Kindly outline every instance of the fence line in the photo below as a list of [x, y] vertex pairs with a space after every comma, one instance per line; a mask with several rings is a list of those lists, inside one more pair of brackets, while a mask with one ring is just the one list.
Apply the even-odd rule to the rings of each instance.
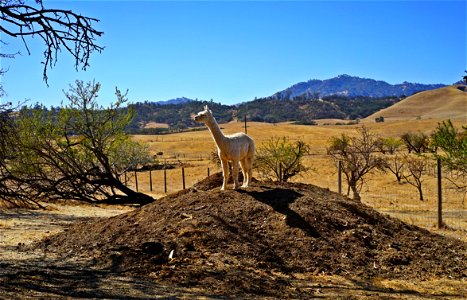
[[141, 170], [126, 172], [122, 176], [126, 185], [133, 187], [137, 192], [143, 192], [160, 196], [167, 193], [181, 190], [191, 186], [197, 182], [203, 179], [211, 174], [212, 168], [207, 166], [201, 167], [184, 167], [171, 169], [153, 170]]
[[[452, 172], [437, 168], [437, 163], [427, 169], [424, 175], [423, 189], [426, 197], [425, 201], [418, 200], [416, 188], [404, 183], [397, 183], [394, 176], [390, 173], [377, 173], [370, 175], [361, 192], [362, 201], [380, 211], [391, 215], [413, 224], [430, 228], [439, 227], [446, 225], [451, 228], [467, 230], [467, 220], [466, 195], [455, 188], [451, 181], [466, 182], [467, 177]], [[186, 166], [182, 168], [132, 172], [124, 175], [126, 184], [134, 187], [138, 186], [138, 191], [153, 194], [156, 198], [189, 187], [208, 176], [214, 171], [220, 171], [219, 167], [213, 171], [211, 164], [211, 168], [207, 166]], [[319, 172], [309, 172], [304, 176], [295, 177], [292, 181], [312, 184], [345, 194], [347, 190], [343, 187], [347, 184], [339, 171], [339, 165], [334, 164], [326, 154], [316, 155], [307, 158], [308, 164], [319, 166]], [[442, 177], [438, 177], [438, 170], [441, 172]], [[441, 184], [436, 183], [441, 179]], [[442, 201], [438, 201], [438, 196]]]
[[[449, 187], [451, 180], [460, 179], [464, 181], [465, 186], [465, 176], [460, 178], [458, 174], [443, 169], [440, 160], [434, 164], [434, 169], [428, 168], [423, 180], [422, 190], [430, 190], [431, 201], [426, 200], [415, 202], [411, 204], [397, 203], [399, 210], [385, 208], [384, 211], [403, 219], [402, 215], [407, 214], [408, 216], [404, 219], [410, 219], [414, 223], [432, 223], [436, 220], [436, 225], [438, 229], [446, 227], [457, 229], [467, 230], [467, 211], [465, 203], [465, 192], [455, 187]], [[385, 186], [385, 191], [376, 196], [381, 199], [388, 198], [393, 201], [404, 201], [406, 194], [401, 192], [403, 186], [399, 185], [390, 190], [390, 187]], [[337, 165], [337, 181], [336, 183], [338, 192], [342, 194], [342, 183], [341, 179], [342, 175], [341, 162], [339, 161]], [[376, 199], [372, 205], [373, 207], [381, 209], [385, 205], [377, 205]], [[367, 198], [364, 191], [361, 195], [363, 200], [367, 200], [371, 204], [372, 201]], [[412, 186], [413, 194], [419, 193]], [[416, 221], [413, 220], [421, 218], [426, 220]], [[433, 226], [433, 224], [429, 224], [425, 227]]]

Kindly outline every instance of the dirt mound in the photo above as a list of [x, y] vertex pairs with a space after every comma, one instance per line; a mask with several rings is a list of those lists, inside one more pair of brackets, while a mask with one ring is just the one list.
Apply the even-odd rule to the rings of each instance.
[[291, 296], [287, 279], [299, 273], [334, 274], [354, 278], [371, 278], [375, 277], [409, 279], [416, 278], [446, 277], [461, 279], [467, 277], [467, 261], [466, 244], [456, 240], [446, 238], [381, 214], [371, 208], [324, 189], [310, 185], [255, 182], [249, 190], [219, 191], [222, 175], [216, 174], [198, 183], [192, 188], [166, 197], [132, 212], [103, 220], [76, 224], [65, 232], [48, 238], [39, 245], [43, 249], [69, 256], [80, 256], [93, 259], [96, 265], [114, 270], [153, 277], [158, 282], [187, 286], [195, 286], [209, 290], [216, 294], [235, 295], [250, 293], [274, 296]]

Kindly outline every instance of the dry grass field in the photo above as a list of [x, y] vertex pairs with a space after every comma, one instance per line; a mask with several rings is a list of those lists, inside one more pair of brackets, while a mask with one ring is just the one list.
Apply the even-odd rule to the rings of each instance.
[[[437, 187], [434, 166], [425, 176], [424, 191], [426, 200], [422, 202], [418, 199], [418, 193], [414, 186], [407, 184], [398, 184], [392, 174], [386, 174], [379, 172], [370, 175], [361, 192], [363, 202], [381, 211], [397, 217], [409, 223], [425, 227], [431, 230], [436, 230], [437, 220]], [[326, 146], [330, 138], [345, 134], [352, 135], [360, 125], [340, 126], [342, 125], [314, 126], [295, 125], [288, 123], [275, 124], [257, 123], [248, 123], [248, 134], [254, 138], [258, 147], [272, 137], [280, 137], [285, 136], [291, 139], [302, 139], [311, 146], [311, 155], [306, 157], [305, 164], [310, 167], [310, 171], [292, 179], [292, 181], [312, 184], [332, 190], [337, 192], [337, 168], [326, 154]], [[164, 152], [159, 161], [178, 162], [185, 164], [185, 183], [187, 188], [207, 176], [208, 168], [211, 174], [220, 171], [218, 167], [209, 160], [210, 153], [215, 150], [215, 146], [208, 130], [157, 136], [134, 136], [136, 140], [147, 143], [153, 153]], [[442, 232], [459, 236], [466, 241], [467, 219], [466, 195], [456, 190], [445, 179], [443, 189], [443, 213], [444, 221], [452, 230]], [[441, 120], [437, 119], [421, 119], [423, 120], [392, 121], [381, 123], [364, 123], [371, 131], [383, 137], [397, 137], [407, 132], [422, 132], [430, 134]], [[164, 190], [163, 171], [152, 171], [153, 192], [149, 192], [149, 172], [138, 173], [138, 180], [139, 190], [151, 194], [157, 198], [165, 195]], [[182, 189], [182, 177], [181, 168], [166, 170], [167, 182], [167, 193], [171, 193]], [[242, 121], [220, 125], [225, 135], [245, 130]], [[454, 125], [459, 127], [467, 122], [460, 120], [453, 120]], [[344, 184], [343, 190], [345, 193], [347, 188]], [[134, 179], [129, 183], [134, 184]], [[462, 178], [457, 180], [466, 180]]]

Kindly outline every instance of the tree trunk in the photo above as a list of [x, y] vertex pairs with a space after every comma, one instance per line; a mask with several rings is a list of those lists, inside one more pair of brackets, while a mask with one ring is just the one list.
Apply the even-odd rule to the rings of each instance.
[[396, 175], [396, 177], [398, 184], [401, 184], [402, 177], [400, 175]]
[[422, 186], [420, 185], [418, 186], [417, 187], [417, 188], [419, 192], [419, 197], [420, 195], [419, 199], [420, 201], [424, 201], [423, 191], [422, 190]]
[[[155, 199], [150, 196], [143, 193], [137, 192], [128, 187], [119, 180], [114, 178], [111, 179], [112, 183], [113, 184], [110, 185], [119, 190], [125, 194], [127, 199], [123, 201], [122, 197], [119, 198], [121, 202], [132, 203], [140, 204], [142, 205], [150, 203], [154, 201]], [[113, 201], [108, 201], [111, 202]]]
[[349, 184], [350, 189], [351, 188], [353, 195], [353, 200], [361, 202], [359, 201], [361, 201], [361, 197], [360, 197], [358, 189], [356, 185], [357, 185], [357, 182], [353, 181], [352, 180]]

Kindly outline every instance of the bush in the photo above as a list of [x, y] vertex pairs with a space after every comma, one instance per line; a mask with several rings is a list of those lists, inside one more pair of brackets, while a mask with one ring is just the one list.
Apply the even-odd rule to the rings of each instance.
[[385, 120], [383, 116], [381, 116], [376, 118], [375, 117], [375, 122], [378, 123], [384, 122]]
[[299, 174], [308, 170], [308, 168], [304, 166], [302, 161], [304, 156], [309, 153], [310, 148], [306, 143], [301, 140], [294, 142], [285, 137], [277, 138], [272, 137], [264, 145], [257, 150], [255, 158], [255, 165], [261, 176], [267, 179], [286, 182], [291, 178]]

